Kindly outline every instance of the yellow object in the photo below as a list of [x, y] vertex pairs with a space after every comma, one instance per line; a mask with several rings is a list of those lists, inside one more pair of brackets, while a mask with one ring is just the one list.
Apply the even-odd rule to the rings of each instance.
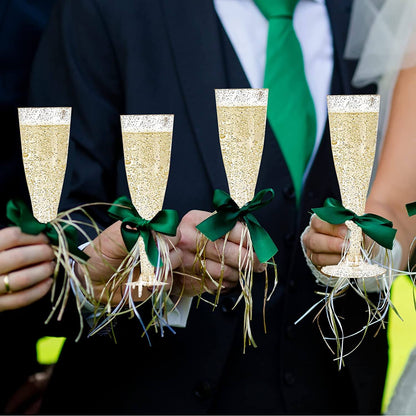
[[414, 304], [413, 293], [414, 287], [409, 276], [402, 275], [397, 277], [393, 284], [391, 298], [394, 305], [403, 320], [403, 322], [390, 307], [388, 326], [389, 356], [389, 361], [383, 399], [382, 406], [382, 412], [385, 412], [392, 396], [396, 385], [402, 373], [411, 351], [416, 345], [416, 312]]
[[62, 337], [44, 337], [39, 339], [36, 346], [37, 355], [37, 359], [40, 364], [46, 365], [53, 364], [57, 362], [62, 348], [66, 339]]

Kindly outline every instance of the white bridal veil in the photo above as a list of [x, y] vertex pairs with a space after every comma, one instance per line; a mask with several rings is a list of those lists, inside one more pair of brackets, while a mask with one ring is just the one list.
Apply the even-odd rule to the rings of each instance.
[[379, 93], [381, 97], [378, 154], [380, 150], [382, 141], [387, 123], [391, 99], [394, 87], [399, 70], [416, 65], [416, 0], [354, 0], [345, 54], [345, 58], [360, 58], [353, 80], [353, 85], [358, 87], [377, 82]]

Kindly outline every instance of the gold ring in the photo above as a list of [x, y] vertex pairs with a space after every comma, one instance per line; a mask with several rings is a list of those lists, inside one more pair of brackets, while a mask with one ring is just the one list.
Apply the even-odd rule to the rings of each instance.
[[3, 281], [6, 291], [6, 293], [12, 293], [12, 291], [10, 287], [9, 277], [7, 273], [6, 275], [3, 276]]
[[313, 264], [313, 254], [311, 251], [310, 258], [310, 260]]

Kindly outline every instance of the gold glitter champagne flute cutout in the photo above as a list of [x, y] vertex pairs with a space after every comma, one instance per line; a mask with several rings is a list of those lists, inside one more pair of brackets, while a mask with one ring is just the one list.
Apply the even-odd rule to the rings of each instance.
[[[252, 200], [254, 196], [263, 150], [267, 112], [268, 89], [216, 89], [215, 93], [220, 145], [231, 198], [235, 201], [240, 209], [247, 203]], [[251, 344], [256, 345], [251, 334], [250, 322], [252, 315], [252, 301], [251, 292], [253, 280], [252, 275], [253, 251], [247, 227], [243, 225], [242, 241], [248, 239], [249, 258], [239, 260], [240, 283], [245, 303], [244, 330], [244, 346], [247, 335]]]
[[52, 221], [56, 218], [66, 170], [71, 116], [71, 108], [65, 107], [51, 107], [47, 108], [18, 108], [22, 152], [24, 168], [34, 217], [40, 222], [44, 223]]
[[[327, 99], [332, 151], [343, 204], [346, 208], [361, 216], [365, 213], [365, 206], [375, 154], [377, 134], [380, 99], [379, 95], [347, 95], [343, 96], [329, 95]], [[361, 227], [348, 220], [346, 224], [350, 231], [349, 244], [347, 251], [338, 265], [324, 266], [321, 271], [325, 274], [334, 277], [349, 278], [361, 278], [382, 276], [386, 272], [384, 268], [371, 264], [362, 257], [361, 248], [363, 239]]]
[[[121, 115], [121, 123], [126, 174], [132, 202], [140, 216], [146, 220], [150, 220], [162, 209], [169, 172], [174, 115]], [[143, 239], [139, 236], [140, 274], [138, 282], [132, 283], [132, 287], [137, 286], [140, 298], [143, 286], [155, 286], [163, 284], [156, 279], [154, 266], [148, 260]]]

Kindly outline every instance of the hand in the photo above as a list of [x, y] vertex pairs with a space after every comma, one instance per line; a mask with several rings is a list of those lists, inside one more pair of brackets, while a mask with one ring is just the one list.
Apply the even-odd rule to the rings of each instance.
[[[212, 214], [208, 212], [194, 210], [187, 213], [182, 219], [178, 228], [181, 234], [181, 238], [177, 246], [182, 251], [182, 267], [179, 273], [175, 273], [173, 292], [180, 293], [183, 289], [183, 294], [190, 296], [198, 295], [201, 291], [201, 268], [195, 261], [198, 240], [202, 237], [196, 227], [201, 222]], [[205, 249], [206, 263], [205, 265], [208, 272], [217, 283], [221, 275], [221, 258], [223, 252], [224, 254], [224, 262], [222, 288], [223, 291], [227, 291], [233, 288], [237, 285], [239, 280], [238, 261], [239, 256], [241, 235], [243, 227], [241, 223], [237, 223], [230, 233], [224, 248], [224, 238], [220, 239], [214, 242], [208, 241]], [[217, 286], [208, 278], [206, 277], [203, 290], [213, 293], [217, 291]], [[254, 272], [261, 272], [265, 270], [266, 265], [260, 263], [256, 255], [254, 255]], [[244, 245], [241, 250], [241, 257], [247, 256], [247, 250]]]
[[319, 268], [328, 265], [337, 265], [341, 258], [341, 253], [344, 246], [345, 238], [348, 232], [348, 228], [345, 224], [337, 225], [330, 224], [322, 220], [314, 213], [311, 218], [310, 225], [307, 227], [302, 235], [302, 239], [307, 256], [315, 266]]
[[[51, 278], [55, 267], [54, 256], [53, 250], [44, 234], [34, 235], [30, 235], [22, 233], [19, 227], [8, 227], [0, 230], [0, 311], [17, 309], [28, 305], [42, 298], [49, 290], [53, 282]], [[7, 286], [8, 281], [9, 289]]]
[[[121, 221], [117, 221], [106, 229], [87, 246], [84, 250], [90, 257], [87, 263], [90, 278], [93, 285], [95, 298], [102, 303], [107, 302], [108, 298], [103, 290], [114, 273], [126, 257], [128, 253], [122, 238], [121, 231]], [[164, 237], [171, 248], [170, 253], [169, 252], [172, 269], [178, 268], [181, 263], [181, 251], [174, 246], [179, 242], [180, 236], [179, 233], [174, 237]], [[138, 298], [136, 290], [135, 301], [142, 301], [147, 299], [152, 293], [152, 287], [143, 287], [142, 297]], [[121, 301], [123, 289], [116, 292], [111, 303], [116, 306]], [[76, 264], [75, 271], [79, 278], [83, 275], [81, 264]], [[138, 280], [140, 273], [139, 265], [134, 271], [135, 280]], [[168, 281], [168, 288], [170, 283]]]

